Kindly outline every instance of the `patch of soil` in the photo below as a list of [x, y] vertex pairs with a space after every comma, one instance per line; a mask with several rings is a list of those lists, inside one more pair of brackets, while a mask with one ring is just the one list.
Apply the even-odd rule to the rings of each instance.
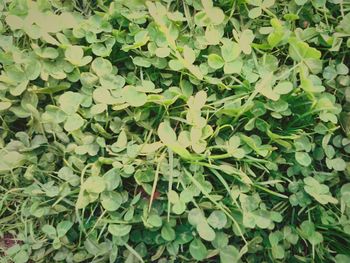
[[19, 243], [18, 241], [13, 235], [9, 233], [5, 233], [3, 237], [1, 238], [0, 236], [0, 247], [1, 247], [5, 250], [6, 250], [10, 248]]

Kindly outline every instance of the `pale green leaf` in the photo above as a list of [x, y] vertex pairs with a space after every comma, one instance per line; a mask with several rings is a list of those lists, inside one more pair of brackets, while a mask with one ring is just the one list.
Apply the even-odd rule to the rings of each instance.
[[201, 238], [207, 241], [213, 241], [215, 238], [215, 234], [214, 230], [210, 227], [206, 221], [203, 221], [198, 224], [197, 224], [196, 228], [198, 233]]
[[143, 105], [147, 102], [147, 95], [141, 92], [137, 91], [137, 90], [134, 86], [128, 85], [129, 86], [125, 86], [122, 91], [122, 95], [126, 102], [132, 106], [135, 107], [139, 107]]
[[105, 190], [106, 186], [105, 182], [103, 178], [99, 176], [91, 176], [86, 179], [86, 181], [82, 184], [83, 189], [90, 193], [95, 193], [97, 194], [102, 192]]
[[240, 254], [238, 250], [233, 246], [231, 245], [229, 245], [222, 248], [220, 248], [220, 253], [219, 251], [220, 258], [220, 262], [223, 263], [234, 263], [238, 262], [240, 258]]
[[109, 233], [110, 233], [115, 236], [120, 237], [127, 235], [130, 231], [132, 227], [131, 225], [115, 224], [109, 224], [108, 229]]
[[227, 222], [227, 218], [224, 212], [220, 211], [213, 211], [208, 218], [207, 221], [213, 228], [217, 229], [221, 229], [225, 226]]
[[240, 46], [237, 43], [227, 39], [225, 40], [223, 40], [223, 44], [221, 47], [221, 53], [222, 57], [225, 61], [226, 62], [230, 62], [238, 58], [241, 52]]
[[76, 92], [67, 91], [69, 92], [66, 92], [60, 96], [58, 101], [60, 105], [60, 108], [68, 115], [76, 113], [79, 108], [80, 104], [82, 101], [82, 95]]
[[[108, 192], [102, 192], [100, 199], [103, 207], [105, 209], [108, 211], [115, 211], [121, 206], [122, 202], [122, 197], [119, 193], [111, 191], [106, 191]], [[105, 178], [104, 176], [103, 178]]]
[[64, 129], [68, 132], [71, 132], [80, 129], [84, 124], [84, 120], [80, 115], [75, 113], [76, 114], [70, 115], [68, 116], [66, 121], [64, 125]]
[[208, 252], [205, 246], [199, 238], [195, 238], [190, 244], [189, 249], [190, 253], [194, 259], [199, 260], [203, 260], [207, 256]]
[[252, 8], [251, 11], [250, 9], [248, 14], [249, 18], [254, 19], [258, 17], [262, 14], [262, 9], [259, 7], [254, 7], [256, 8]]
[[216, 54], [210, 54], [208, 57], [208, 62], [209, 66], [213, 68], [214, 69], [219, 69], [223, 67], [225, 63], [222, 57]]
[[295, 158], [297, 162], [303, 166], [308, 166], [310, 165], [312, 161], [311, 158], [308, 153], [304, 152], [296, 152], [295, 154]]

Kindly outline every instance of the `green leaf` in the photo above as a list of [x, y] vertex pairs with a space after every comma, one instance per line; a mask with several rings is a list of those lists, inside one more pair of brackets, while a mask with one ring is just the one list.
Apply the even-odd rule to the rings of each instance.
[[22, 154], [15, 151], [6, 151], [0, 150], [0, 153], [2, 157], [0, 159], [0, 171], [1, 173], [5, 172], [9, 172], [14, 169], [20, 166], [24, 163], [25, 159], [25, 156]]
[[11, 15], [6, 16], [5, 20], [8, 25], [10, 26], [12, 30], [17, 30], [23, 28], [25, 24], [23, 23], [25, 23], [22, 18], [18, 17], [20, 16], [13, 15], [9, 14]]
[[[207, 100], [207, 94], [204, 90], [197, 92], [195, 96], [189, 99], [188, 104], [191, 109], [197, 111], [197, 110], [201, 110], [201, 108], [203, 108]], [[193, 101], [192, 99], [193, 98]]]
[[66, 113], [59, 108], [55, 106], [51, 105], [49, 105], [46, 107], [46, 111], [43, 113], [42, 117], [45, 121], [55, 123], [61, 123], [66, 120], [67, 116]]
[[193, 258], [197, 260], [201, 260], [205, 259], [208, 253], [208, 252], [205, 246], [199, 238], [195, 238], [190, 244], [189, 249], [190, 253]]
[[82, 209], [86, 207], [90, 202], [89, 193], [83, 192], [85, 191], [80, 191], [78, 197], [77, 201], [76, 202], [76, 209]]
[[346, 163], [343, 159], [339, 158], [334, 158], [336, 159], [329, 160], [328, 164], [336, 171], [344, 171], [346, 168]]
[[178, 60], [170, 60], [169, 62], [169, 66], [172, 70], [177, 71], [178, 71], [184, 68], [184, 65]]
[[29, 255], [27, 251], [23, 250], [20, 251], [15, 255], [13, 259], [14, 263], [24, 263], [28, 262], [29, 258]]
[[256, 6], [262, 6], [263, 4], [263, 0], [247, 0], [246, 2], [251, 5]]
[[210, 54], [208, 57], [208, 62], [209, 66], [213, 68], [214, 69], [219, 69], [223, 67], [225, 63], [223, 59], [223, 58], [216, 54]]
[[58, 224], [56, 228], [57, 230], [57, 237], [61, 238], [62, 237], [66, 235], [66, 234], [70, 229], [73, 225], [74, 224], [70, 221], [62, 221], [59, 223]]
[[151, 66], [151, 62], [147, 59], [140, 56], [135, 57], [133, 59], [133, 63], [138, 66], [148, 68]]
[[120, 185], [121, 181], [120, 175], [119, 174], [119, 170], [116, 168], [112, 168], [103, 175], [103, 177], [102, 177], [106, 185], [106, 189], [107, 191], [111, 191], [115, 189]]
[[162, 58], [168, 57], [170, 54], [170, 49], [167, 47], [160, 47], [162, 48], [157, 48], [155, 52], [156, 56]]
[[154, 227], [161, 227], [162, 225], [162, 220], [160, 216], [158, 215], [157, 215], [153, 214], [155, 215], [150, 215], [147, 220], [147, 224], [148, 223]]
[[207, 221], [213, 228], [217, 229], [221, 229], [225, 226], [227, 222], [227, 218], [224, 212], [220, 211], [213, 211], [208, 218]]
[[284, 247], [280, 245], [277, 245], [272, 247], [272, 254], [275, 259], [283, 259], [285, 256], [285, 252]]
[[42, 58], [53, 59], [57, 58], [59, 56], [59, 52], [54, 48], [50, 47], [45, 47], [40, 54], [40, 55]]
[[217, 28], [211, 27], [207, 27], [205, 31], [205, 38], [208, 44], [211, 45], [218, 45], [220, 43], [220, 39], [221, 39], [223, 35], [223, 31]]
[[294, 0], [296, 4], [301, 6], [302, 5], [306, 4], [308, 1], [309, 0]]
[[126, 102], [132, 106], [135, 107], [139, 107], [143, 105], [147, 102], [147, 95], [143, 94], [145, 93], [139, 92], [137, 91], [136, 87], [128, 85], [129, 86], [125, 86], [122, 91], [122, 95]]
[[307, 43], [292, 37], [289, 41], [289, 54], [293, 60], [297, 61], [301, 61], [305, 59], [320, 59], [321, 55], [321, 52], [314, 48], [310, 47]]
[[220, 8], [216, 7], [211, 7], [213, 8], [206, 8], [206, 13], [210, 19], [212, 24], [215, 25], [219, 25], [224, 21], [225, 17], [224, 13]]
[[51, 225], [46, 224], [46, 226], [45, 224], [42, 228], [42, 230], [49, 238], [54, 239], [56, 237], [57, 233], [55, 228]]
[[270, 46], [273, 47], [277, 46], [284, 38], [286, 33], [285, 29], [284, 29], [280, 20], [276, 18], [272, 18], [270, 22], [274, 30], [269, 35], [267, 39]]
[[264, 75], [260, 81], [256, 84], [255, 89], [261, 94], [270, 99], [274, 101], [276, 101], [278, 100], [280, 96], [272, 89], [272, 83], [273, 73], [269, 73], [269, 74]]
[[80, 129], [84, 124], [84, 119], [78, 114], [73, 114], [68, 116], [66, 121], [64, 125], [64, 129], [68, 132], [71, 132]]
[[74, 174], [72, 169], [68, 167], [62, 167], [58, 172], [58, 177], [66, 181], [71, 185], [74, 186], [78, 186], [80, 183], [80, 177]]
[[105, 192], [102, 192], [100, 197], [101, 203], [104, 209], [105, 209], [108, 211], [115, 211], [121, 206], [122, 202], [122, 197], [120, 193], [109, 191]]
[[195, 60], [196, 57], [194, 52], [193, 49], [192, 49], [186, 45], [187, 46], [184, 46], [183, 50], [184, 58], [186, 62], [186, 63], [191, 64], [193, 64]]
[[229, 245], [222, 248], [221, 247], [219, 252], [220, 258], [220, 262], [223, 263], [235, 263], [239, 261], [240, 257], [239, 251], [233, 246], [231, 245]]
[[256, 8], [252, 8], [251, 11], [250, 9], [248, 14], [249, 18], [254, 19], [258, 17], [262, 14], [262, 9], [259, 7], [254, 7]]
[[76, 66], [82, 66], [88, 64], [92, 59], [93, 58], [89, 56], [85, 57], [82, 56], [84, 56], [84, 52], [81, 46], [68, 46], [66, 50], [65, 51], [65, 56], [67, 61]]
[[105, 111], [107, 110], [107, 104], [104, 104], [100, 103], [102, 104], [97, 104], [92, 106], [90, 110], [91, 114], [94, 115], [100, 114]]
[[335, 257], [335, 262], [338, 263], [346, 263], [350, 261], [350, 256], [343, 254], [337, 254]]
[[346, 206], [350, 207], [350, 183], [348, 183], [344, 184], [341, 188], [340, 193], [341, 191], [341, 197], [342, 201], [346, 204]]
[[191, 159], [192, 157], [190, 153], [177, 141], [176, 135], [174, 131], [171, 127], [168, 122], [163, 122], [159, 125], [157, 133], [160, 139], [164, 144], [170, 148], [176, 153], [180, 155], [182, 157], [186, 159]]
[[0, 101], [0, 111], [2, 111], [6, 110], [11, 107], [12, 103], [7, 101], [5, 102]]
[[237, 43], [227, 39], [226, 39], [222, 41], [223, 43], [222, 47], [221, 48], [221, 53], [222, 57], [225, 61], [226, 62], [230, 62], [238, 58], [241, 52], [240, 46]]
[[207, 241], [213, 241], [215, 238], [215, 234], [214, 230], [210, 227], [206, 221], [202, 221], [198, 223], [196, 227], [198, 233], [201, 238]]
[[290, 93], [293, 89], [293, 84], [291, 82], [287, 81], [283, 81], [279, 82], [274, 88], [274, 91], [277, 93], [283, 95], [281, 94], [286, 94]]
[[86, 179], [86, 181], [82, 184], [83, 189], [90, 193], [94, 193], [98, 194], [104, 191], [106, 187], [106, 186], [105, 182], [103, 178], [98, 176], [91, 176]]
[[189, 223], [195, 226], [203, 222], [206, 222], [206, 220], [201, 209], [197, 208], [194, 208], [190, 210], [188, 214], [188, 219]]
[[350, 232], [350, 84], [349, 67], [350, 27], [349, 0], [303, 0], [281, 1], [272, 0], [96, 1], [2, 0], [0, 4], [0, 220], [0, 261], [9, 262], [166, 262], [228, 262], [350, 262], [347, 251]]
[[132, 227], [131, 225], [115, 224], [109, 224], [108, 229], [109, 233], [110, 233], [114, 236], [121, 237], [127, 235], [130, 231]]
[[13, 96], [18, 96], [22, 94], [27, 88], [29, 82], [27, 81], [29, 80], [26, 80], [20, 83], [14, 88], [11, 89], [10, 92]]
[[304, 187], [305, 192], [307, 193], [314, 198], [320, 203], [324, 205], [330, 203], [337, 204], [338, 200], [332, 197], [329, 191], [329, 187], [323, 184], [321, 184], [315, 179], [311, 177], [308, 177], [304, 179], [305, 186]]
[[166, 240], [167, 241], [171, 241], [175, 239], [176, 237], [176, 233], [174, 229], [168, 224], [166, 224], [162, 227], [161, 232], [161, 234], [162, 238]]
[[240, 60], [237, 60], [233, 61], [225, 63], [224, 68], [224, 73], [227, 74], [240, 74], [243, 66], [243, 62]]
[[252, 50], [251, 48], [251, 44], [253, 41], [255, 37], [255, 36], [252, 30], [248, 29], [246, 29], [242, 31], [240, 35], [239, 40], [238, 42], [243, 53], [248, 55], [250, 54]]
[[320, 233], [315, 231], [315, 228], [314, 223], [313, 223], [309, 221], [305, 221], [300, 225], [302, 233], [309, 242], [313, 245], [317, 245], [323, 242], [323, 237]]
[[96, 75], [100, 77], [107, 76], [112, 73], [113, 68], [111, 63], [109, 60], [99, 57], [98, 57], [92, 62], [91, 67], [91, 68], [96, 74]]
[[312, 160], [308, 153], [304, 152], [296, 152], [295, 154], [295, 158], [297, 162], [301, 165], [306, 167], [310, 165], [312, 161]]
[[172, 210], [175, 214], [179, 215], [185, 212], [186, 208], [186, 204], [182, 201], [181, 200], [177, 202], [172, 206]]
[[60, 107], [66, 114], [70, 115], [77, 112], [81, 103], [83, 98], [82, 98], [81, 94], [74, 92], [68, 91], [61, 95], [58, 100]]

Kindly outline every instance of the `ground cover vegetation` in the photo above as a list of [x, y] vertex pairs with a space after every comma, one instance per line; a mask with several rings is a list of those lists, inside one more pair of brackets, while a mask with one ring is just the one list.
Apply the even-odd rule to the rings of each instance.
[[29, 262], [200, 262], [327, 262], [350, 263], [350, 108], [349, 48], [350, 44], [350, 0], [170, 0], [154, 1], [132, 0], [63, 1], [55, 0], [1, 0], [0, 8], [0, 262], [24, 263]]

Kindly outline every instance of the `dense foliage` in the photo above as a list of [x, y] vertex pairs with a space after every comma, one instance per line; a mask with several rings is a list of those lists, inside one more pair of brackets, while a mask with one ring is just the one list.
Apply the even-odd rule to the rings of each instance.
[[1, 0], [0, 8], [0, 262], [161, 262], [327, 262], [350, 263], [350, 103], [349, 49], [350, 45], [350, 0], [171, 0], [153, 1], [131, 0], [62, 1], [56, 0]]

